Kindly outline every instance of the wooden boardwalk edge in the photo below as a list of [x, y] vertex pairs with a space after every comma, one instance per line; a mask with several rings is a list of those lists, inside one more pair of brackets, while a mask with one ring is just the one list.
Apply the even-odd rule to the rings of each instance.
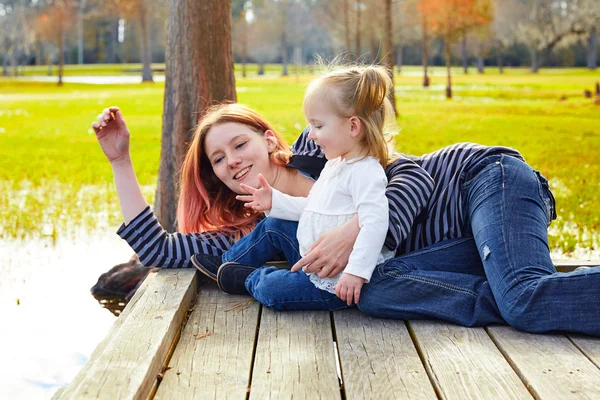
[[[52, 399], [125, 398], [172, 398], [174, 393], [189, 398], [186, 388], [195, 387], [194, 396], [213, 397], [218, 393], [228, 398], [227, 392], [234, 387], [239, 395], [252, 399], [271, 396], [310, 395], [311, 390], [326, 390], [332, 397], [371, 398], [401, 393], [407, 398], [475, 398], [509, 393], [512, 398], [553, 398], [556, 394], [585, 398], [591, 393], [600, 396], [600, 339], [578, 335], [535, 335], [517, 331], [509, 327], [466, 328], [438, 321], [399, 321], [371, 318], [352, 309], [330, 313], [309, 312], [283, 313], [264, 308], [245, 297], [226, 295], [213, 287], [201, 288], [197, 300], [193, 303], [199, 285], [196, 269], [165, 270], [148, 276], [110, 330], [69, 386], [56, 392]], [[600, 266], [600, 260], [580, 261], [555, 261], [558, 272], [569, 272], [580, 266]], [[535, 357], [523, 356], [525, 350], [534, 351]], [[547, 371], [535, 369], [541, 364], [550, 366]], [[191, 306], [193, 310], [186, 324], [186, 317]], [[558, 355], [551, 351], [556, 344]], [[371, 373], [361, 375], [366, 368]], [[315, 365], [318, 375], [312, 372]]]
[[187, 315], [188, 309], [195, 295], [197, 286], [196, 270], [165, 270], [158, 271], [155, 277], [141, 286], [145, 289], [135, 296], [111, 329], [109, 334], [93, 353], [91, 357], [71, 383], [60, 395], [60, 399], [117, 398], [148, 398], [156, 385], [157, 377], [161, 372], [171, 350], [177, 340], [182, 323]]

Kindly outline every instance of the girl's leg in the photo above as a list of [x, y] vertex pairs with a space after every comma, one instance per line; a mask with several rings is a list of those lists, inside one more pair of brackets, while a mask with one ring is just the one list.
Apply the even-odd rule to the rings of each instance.
[[483, 272], [483, 268], [473, 238], [462, 238], [444, 241], [403, 256], [397, 257], [377, 266], [369, 283], [363, 286], [358, 309], [374, 317], [402, 319], [439, 319], [466, 326], [482, 326], [494, 323], [505, 324]]
[[546, 181], [524, 162], [509, 156], [498, 156], [472, 177], [467, 177], [463, 190], [464, 199], [474, 237], [489, 283], [502, 315], [509, 324], [516, 328], [531, 332], [568, 331], [600, 335], [600, 268], [567, 273], [557, 273], [551, 261], [548, 244], [547, 227], [552, 218], [554, 205]]
[[265, 306], [279, 310], [337, 310], [349, 307], [346, 303], [340, 299], [334, 294], [316, 288], [309, 278], [307, 274], [301, 271], [293, 273], [288, 270], [283, 270], [272, 267], [261, 267], [252, 272], [245, 280], [245, 286], [249, 293], [258, 301]]
[[272, 260], [283, 251], [289, 264], [293, 265], [300, 259], [298, 242], [296, 238], [297, 222], [283, 220], [272, 218], [265, 218], [257, 224], [255, 228], [252, 232], [241, 239], [229, 250], [222, 255], [222, 262], [234, 262], [250, 266], [259, 267]]

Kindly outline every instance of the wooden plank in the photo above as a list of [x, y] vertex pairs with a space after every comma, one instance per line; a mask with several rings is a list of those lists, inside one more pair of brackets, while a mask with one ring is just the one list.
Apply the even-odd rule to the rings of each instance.
[[557, 271], [562, 272], [569, 272], [574, 270], [578, 267], [582, 266], [593, 267], [600, 266], [600, 260], [552, 260], [555, 266]]
[[409, 321], [409, 327], [413, 334], [413, 339], [416, 343], [426, 368], [440, 398], [445, 399], [531, 399], [531, 396], [524, 385], [494, 344], [483, 328], [468, 328], [435, 321]]
[[334, 352], [330, 316], [329, 312], [278, 312], [263, 307], [250, 392], [250, 399], [325, 399], [329, 400], [341, 397], [338, 377], [336, 371], [336, 360]]
[[587, 358], [578, 349], [567, 337], [561, 334], [543, 335], [530, 334], [518, 331], [511, 327], [488, 327], [489, 333], [507, 359], [528, 387], [531, 393], [538, 399], [600, 399], [600, 370]]
[[584, 355], [600, 369], [600, 338], [585, 335], [573, 334], [569, 334], [568, 336]]
[[195, 294], [197, 278], [195, 270], [187, 269], [165, 270], [158, 271], [154, 278], [146, 284], [144, 292], [136, 294], [104, 341], [99, 346], [68, 388], [61, 395], [61, 399], [117, 399], [146, 398], [152, 391], [170, 350], [177, 339], [180, 327]]
[[249, 380], [260, 305], [248, 296], [227, 295], [214, 287], [202, 286], [195, 307], [187, 322], [167, 370], [154, 399], [181, 399], [185, 398], [202, 399], [245, 399]]
[[436, 395], [406, 327], [404, 321], [380, 319], [369, 317], [353, 309], [334, 312], [335, 329], [343, 379], [343, 385], [347, 399], [389, 399], [393, 398], [412, 399], [437, 399]]

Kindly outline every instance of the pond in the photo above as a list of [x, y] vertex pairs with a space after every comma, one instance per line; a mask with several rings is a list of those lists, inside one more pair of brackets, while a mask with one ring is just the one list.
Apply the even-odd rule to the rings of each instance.
[[113, 231], [89, 233], [83, 233], [74, 238], [59, 238], [54, 242], [48, 239], [36, 240], [0, 240], [0, 319], [3, 325], [0, 335], [0, 352], [3, 361], [0, 365], [0, 399], [50, 399], [57, 389], [68, 384], [85, 363], [94, 349], [104, 337], [116, 318], [90, 295], [90, 289], [96, 282], [98, 276], [114, 265], [128, 260], [134, 252]]

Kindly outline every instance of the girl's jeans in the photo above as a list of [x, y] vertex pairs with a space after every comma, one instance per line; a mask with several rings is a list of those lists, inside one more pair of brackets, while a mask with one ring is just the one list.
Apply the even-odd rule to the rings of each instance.
[[349, 307], [346, 303], [333, 294], [315, 287], [309, 279], [308, 275], [302, 271], [293, 273], [286, 269], [279, 270], [274, 267], [261, 267], [267, 262], [277, 258], [279, 254], [283, 252], [289, 264], [293, 265], [300, 259], [299, 246], [296, 236], [298, 223], [272, 218], [266, 218], [259, 222], [252, 232], [238, 241], [232, 248], [223, 254], [222, 258], [223, 262], [236, 262], [244, 265], [258, 267], [247, 278], [245, 284], [246, 288], [251, 295], [263, 305], [279, 310], [337, 310]]

